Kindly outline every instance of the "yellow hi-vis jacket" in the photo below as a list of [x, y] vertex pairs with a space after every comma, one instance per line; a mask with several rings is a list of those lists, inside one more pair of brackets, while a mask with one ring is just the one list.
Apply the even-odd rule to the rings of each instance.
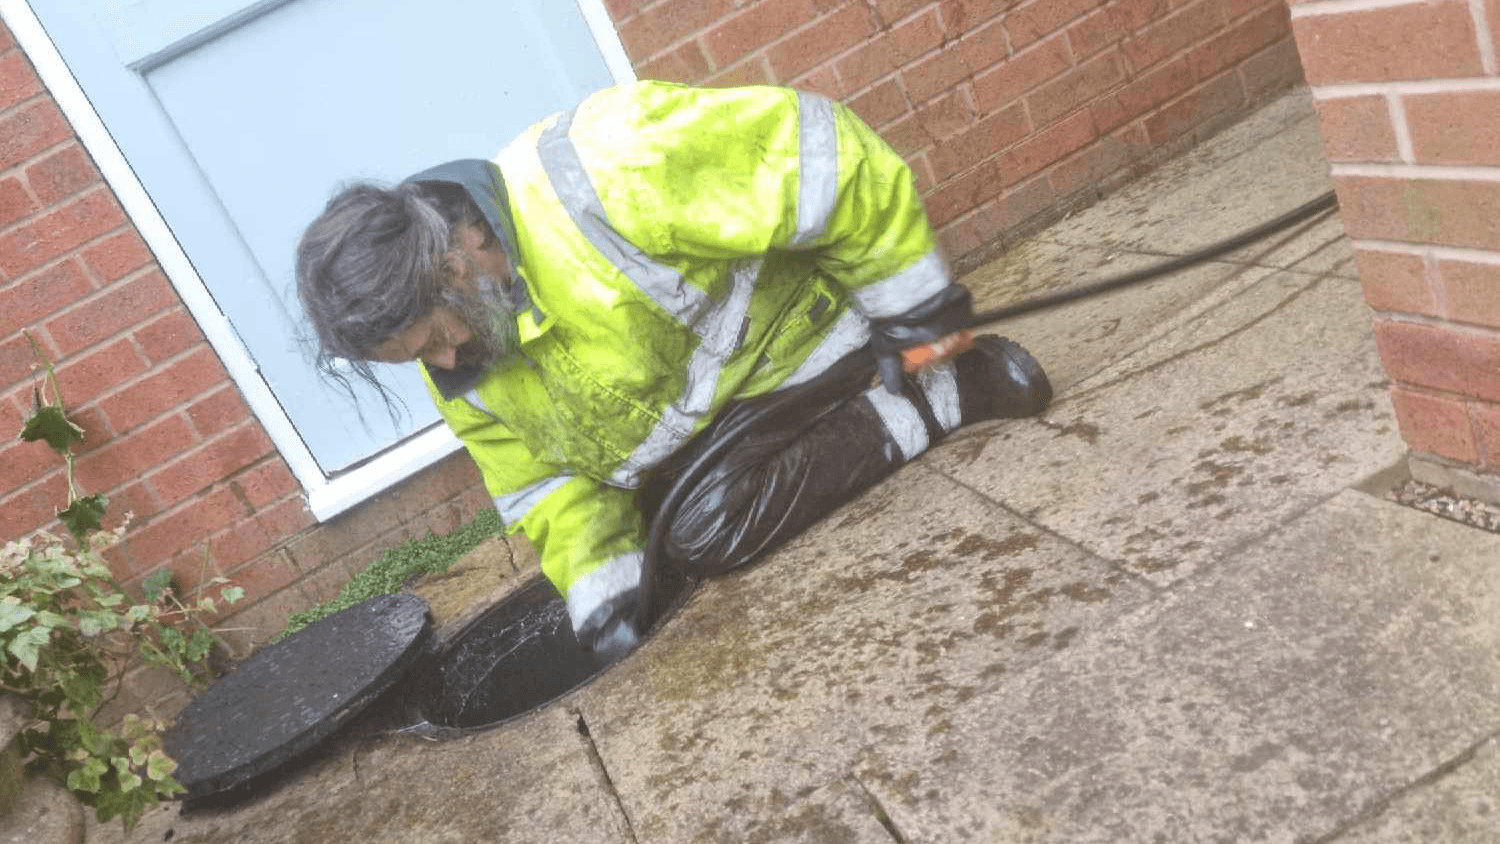
[[527, 300], [518, 317], [520, 350], [460, 385], [435, 368], [426, 372], [437, 407], [477, 463], [508, 532], [522, 531], [539, 551], [543, 572], [564, 595], [575, 630], [603, 602], [639, 583], [645, 528], [634, 497], [643, 477], [708, 424], [729, 400], [760, 395], [806, 381], [868, 341], [869, 319], [900, 315], [948, 286], [951, 279], [905, 163], [847, 108], [818, 95], [767, 86], [711, 91], [652, 81], [610, 88], [532, 127], [464, 181], [504, 243]]

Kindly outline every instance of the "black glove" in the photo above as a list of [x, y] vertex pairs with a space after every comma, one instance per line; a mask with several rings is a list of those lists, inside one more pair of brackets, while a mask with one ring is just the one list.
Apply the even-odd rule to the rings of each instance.
[[614, 663], [635, 649], [640, 643], [642, 628], [641, 592], [639, 588], [632, 588], [609, 599], [591, 613], [576, 633], [579, 642], [593, 653], [602, 667]]
[[900, 316], [871, 320], [871, 347], [876, 357], [879, 376], [887, 391], [895, 394], [901, 391], [903, 368], [901, 352], [911, 347], [934, 341], [969, 327], [973, 317], [971, 294], [965, 286], [951, 283], [938, 293]]

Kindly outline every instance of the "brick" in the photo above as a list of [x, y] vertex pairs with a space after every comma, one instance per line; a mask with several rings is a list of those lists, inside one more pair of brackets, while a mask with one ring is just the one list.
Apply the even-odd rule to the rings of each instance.
[[1325, 154], [1331, 162], [1392, 162], [1400, 159], [1389, 103], [1385, 96], [1373, 95], [1321, 100], [1316, 105]]
[[0, 537], [13, 539], [23, 537], [39, 529], [48, 528], [51, 533], [62, 533], [61, 525], [56, 520], [56, 511], [67, 503], [67, 483], [61, 468], [18, 491], [12, 491], [0, 498]]
[[247, 600], [269, 596], [288, 586], [300, 576], [300, 572], [296, 570], [282, 554], [268, 554], [251, 561], [230, 572], [227, 576], [230, 586], [239, 586], [245, 590]]
[[612, 20], [618, 22], [638, 12], [651, 4], [655, 0], [603, 0]]
[[1439, 312], [1428, 277], [1425, 260], [1419, 255], [1399, 252], [1381, 251], [1356, 247], [1355, 261], [1366, 301], [1373, 310], [1410, 313], [1438, 316]]
[[1447, 317], [1458, 321], [1500, 329], [1500, 264], [1444, 259], [1437, 262], [1437, 271], [1442, 283], [1447, 306]]
[[90, 403], [79, 406], [68, 405], [68, 414], [83, 431], [83, 439], [73, 447], [76, 453], [85, 453], [101, 446], [110, 441], [115, 435], [106, 418], [96, 405]]
[[14, 384], [31, 376], [35, 365], [35, 359], [30, 345], [23, 335], [18, 334], [0, 342], [0, 384]]
[[1072, 67], [1073, 61], [1066, 37], [1059, 35], [1039, 42], [992, 68], [975, 76], [973, 87], [976, 102], [981, 112], [989, 112], [1013, 102], [1042, 83], [1052, 79]]
[[25, 172], [29, 184], [41, 202], [51, 205], [102, 182], [102, 178], [81, 146], [70, 144], [27, 168]]
[[164, 311], [179, 301], [163, 274], [153, 271], [136, 278], [110, 286], [90, 300], [82, 302], [48, 321], [45, 327], [65, 354], [70, 354], [108, 339], [152, 315]]
[[953, 38], [976, 29], [1006, 12], [1022, 4], [1026, 0], [942, 0], [935, 4], [940, 12], [947, 37]]
[[0, 118], [0, 169], [7, 169], [36, 154], [71, 137], [72, 131], [55, 104], [49, 98], [23, 107], [12, 113]]
[[77, 247], [124, 224], [126, 220], [112, 193], [106, 188], [100, 188], [13, 230], [0, 238], [0, 271], [15, 276], [40, 266]]
[[1129, 166], [1133, 158], [1129, 145], [1116, 136], [1105, 136], [1050, 168], [1048, 172], [1048, 179], [1055, 194], [1062, 200], [1098, 190], [1100, 183]]
[[1028, 135], [1031, 130], [1022, 105], [1018, 103], [981, 119], [969, 129], [933, 149], [930, 158], [936, 178], [941, 182], [975, 165]]
[[873, 0], [873, 9], [883, 27], [887, 27], [904, 19], [919, 10], [933, 5], [932, 0]]
[[116, 281], [154, 261], [154, 256], [133, 227], [86, 248], [82, 253], [86, 267], [102, 282]]
[[1185, 93], [1193, 87], [1192, 73], [1184, 57], [1173, 61], [1161, 64], [1143, 76], [1138, 77], [1091, 103], [1089, 107], [1098, 131], [1107, 133], [1126, 123], [1149, 113], [1152, 109]]
[[622, 42], [632, 59], [638, 62], [650, 59], [675, 42], [714, 23], [732, 12], [737, 4], [732, 0], [667, 0], [649, 9], [641, 11], [631, 19], [622, 23], [617, 29]]
[[1128, 30], [1123, 30], [1116, 24], [1115, 15], [1111, 14], [1112, 6], [1105, 6], [1074, 23], [1065, 30], [1065, 39], [1073, 55], [1079, 59], [1087, 58], [1106, 48], [1116, 44], [1129, 35]]
[[211, 437], [249, 418], [249, 408], [235, 386], [226, 382], [225, 386], [190, 405], [187, 410], [188, 417], [197, 433], [203, 437]]
[[1374, 328], [1377, 345], [1387, 374], [1393, 379], [1409, 385], [1491, 401], [1500, 400], [1500, 335], [1487, 330], [1448, 325], [1431, 325], [1376, 318]]
[[1279, 4], [1274, 4], [1192, 50], [1188, 57], [1197, 80], [1204, 80], [1248, 57], [1283, 38], [1289, 31], [1288, 8]]
[[20, 179], [12, 177], [0, 181], [0, 227], [4, 227], [28, 217], [36, 211], [39, 206], [27, 191]]
[[957, 41], [956, 48], [970, 75], [977, 74], [998, 64], [1010, 55], [1010, 50], [1007, 44], [1005, 31], [1000, 20], [966, 33]]
[[1476, 437], [1480, 460], [1484, 467], [1492, 471], [1500, 467], [1500, 407], [1489, 403], [1474, 402], [1469, 405], [1470, 417]]
[[1245, 103], [1245, 96], [1238, 76], [1230, 71], [1200, 86], [1177, 100], [1163, 107], [1145, 119], [1144, 127], [1152, 145], [1162, 145], [1192, 130], [1235, 112]]
[[3, 21], [0, 21], [0, 52], [8, 51], [15, 46], [15, 42], [8, 28]]
[[75, 475], [86, 488], [98, 491], [107, 491], [145, 476], [150, 471], [168, 460], [186, 452], [195, 445], [196, 439], [181, 416], [171, 416], [131, 433], [116, 438], [98, 449], [81, 455], [76, 462]]
[[1137, 32], [1149, 26], [1152, 22], [1157, 21], [1171, 14], [1172, 8], [1186, 4], [1175, 0], [1170, 3], [1166, 0], [1118, 0], [1103, 7], [1111, 16], [1116, 27], [1123, 31], [1130, 33]]
[[190, 499], [177, 509], [153, 516], [133, 526], [126, 532], [122, 545], [132, 574], [145, 573], [189, 548], [196, 550], [216, 532], [235, 523], [245, 513], [238, 501], [227, 489], [221, 487], [201, 496]]
[[231, 488], [254, 509], [260, 510], [300, 491], [300, 486], [285, 462], [278, 456], [272, 455], [245, 470], [229, 481]]
[[150, 364], [154, 366], [206, 341], [197, 324], [182, 306], [177, 306], [164, 312], [146, 324], [136, 327], [131, 335]]
[[[1301, 17], [1292, 22], [1308, 82], [1314, 85], [1348, 82], [1366, 82], [1479, 76], [1484, 74], [1467, 0], [1432, 0], [1423, 2], [1358, 11]], [[1413, 33], [1421, 33], [1421, 49], [1413, 49]]]
[[818, 10], [810, 0], [761, 0], [743, 11], [721, 22], [701, 37], [705, 50], [715, 67], [723, 68], [778, 40], [786, 34], [816, 19]]
[[776, 84], [775, 80], [762, 56], [753, 56], [748, 60], [712, 76], [705, 80], [704, 85], [712, 87], [734, 87], [738, 86]]
[[825, 65], [793, 81], [790, 84], [797, 89], [823, 95], [831, 100], [842, 101], [846, 98], [847, 92], [836, 72], [831, 66]]
[[1500, 249], [1500, 183], [1462, 180], [1408, 179], [1356, 176], [1336, 176], [1334, 180], [1340, 200], [1340, 215], [1350, 238], [1393, 240], [1484, 249]]
[[254, 463], [273, 451], [272, 445], [258, 425], [247, 424], [201, 446], [148, 475], [146, 480], [158, 498], [167, 506], [171, 506]]
[[44, 442], [24, 442], [15, 436], [19, 428], [6, 430], [0, 440], [0, 490], [10, 491], [18, 489], [39, 479], [63, 465], [61, 458]]
[[1086, 111], [1078, 111], [1071, 116], [1028, 138], [1002, 155], [1002, 170], [1005, 174], [1008, 182], [1019, 181], [1042, 171], [1049, 165], [1081, 149], [1098, 138], [1091, 115]]
[[112, 428], [123, 433], [134, 429], [154, 418], [161, 416], [215, 389], [227, 380], [227, 375], [213, 351], [205, 345], [188, 356], [114, 394], [100, 400], [99, 405], [106, 415]]
[[1006, 15], [1004, 25], [1009, 35], [1012, 48], [1018, 50], [1064, 28], [1068, 23], [1101, 5], [1101, 0], [1033, 0]]
[[878, 34], [836, 61], [835, 67], [845, 85], [851, 90], [861, 89], [895, 72], [899, 68], [942, 46], [945, 37], [940, 17], [935, 10], [930, 10], [883, 33]]
[[0, 109], [7, 109], [41, 93], [43, 89], [40, 81], [25, 54], [21, 51], [16, 51], [0, 56]]
[[1189, 47], [1202, 41], [1220, 30], [1225, 22], [1221, 0], [1202, 0], [1155, 22], [1121, 44], [1121, 51], [1133, 70], [1142, 71], [1161, 61], [1175, 56]]
[[0, 313], [5, 314], [6, 323], [17, 327], [36, 326], [45, 318], [64, 309], [93, 292], [93, 288], [76, 261], [66, 260], [0, 288]]
[[1391, 389], [1391, 399], [1403, 437], [1411, 448], [1462, 462], [1473, 463], [1479, 461], [1473, 429], [1464, 402], [1456, 398], [1415, 392], [1398, 386]]
[[900, 74], [903, 85], [910, 95], [914, 103], [923, 103], [935, 96], [953, 88], [970, 75], [970, 70], [957, 50], [944, 50], [902, 69]]
[[1484, 6], [1486, 22], [1491, 33], [1491, 43], [1496, 44], [1500, 44], [1500, 0], [1484, 0]]
[[111, 388], [121, 385], [143, 372], [146, 367], [132, 345], [127, 341], [122, 339], [78, 359], [56, 362], [56, 371], [61, 390], [70, 405], [89, 401]]
[[690, 41], [639, 66], [640, 77], [644, 79], [653, 79], [691, 84], [700, 81], [711, 73], [711, 66], [698, 41]]
[[904, 116], [912, 114], [910, 104], [899, 84], [894, 80], [886, 80], [850, 101], [849, 106], [857, 115], [869, 125], [878, 129]]
[[966, 94], [960, 89], [933, 101], [915, 112], [918, 121], [925, 133], [937, 143], [962, 131], [973, 125], [976, 116]]
[[932, 226], [942, 227], [963, 214], [999, 196], [1003, 189], [1005, 182], [1000, 172], [998, 159], [992, 158], [960, 177], [950, 179], [935, 189], [925, 199], [925, 204]]
[[1259, 101], [1305, 83], [1302, 65], [1293, 38], [1289, 35], [1241, 63], [1238, 68], [1247, 96], [1253, 100]]
[[1107, 92], [1124, 78], [1122, 64], [1117, 53], [1111, 51], [1098, 56], [1055, 80], [1044, 85], [1025, 99], [1033, 124], [1039, 128], [1049, 125]]
[[997, 206], [997, 218], [1004, 231], [1014, 231], [1037, 216], [1046, 213], [1056, 205], [1057, 199], [1046, 176], [1039, 176], [1010, 188], [1001, 198]]
[[871, 11], [862, 3], [845, 5], [803, 30], [794, 34], [765, 51], [773, 73], [779, 79], [791, 79], [817, 66], [832, 56], [862, 42], [877, 30]]
[[1442, 93], [1410, 95], [1402, 97], [1417, 163], [1455, 165], [1500, 165], [1500, 145], [1494, 141], [1500, 137], [1500, 91], [1457, 91]]

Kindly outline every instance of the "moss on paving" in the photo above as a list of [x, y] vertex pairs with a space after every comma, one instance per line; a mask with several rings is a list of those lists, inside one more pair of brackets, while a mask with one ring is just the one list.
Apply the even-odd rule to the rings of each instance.
[[471, 521], [442, 536], [429, 533], [426, 537], [408, 540], [386, 551], [365, 570], [355, 575], [334, 599], [292, 615], [282, 636], [299, 630], [332, 613], [355, 605], [369, 598], [399, 591], [413, 575], [444, 572], [456, 561], [486, 539], [502, 532], [502, 524], [497, 513], [488, 509], [481, 512]]

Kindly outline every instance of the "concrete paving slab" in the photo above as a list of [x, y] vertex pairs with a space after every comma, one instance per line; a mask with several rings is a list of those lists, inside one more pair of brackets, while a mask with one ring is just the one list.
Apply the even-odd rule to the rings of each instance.
[[983, 497], [914, 464], [748, 572], [706, 583], [676, 618], [644, 648], [579, 693], [576, 700], [640, 842], [754, 841], [763, 825], [794, 811], [808, 795], [844, 777], [859, 749], [873, 742], [941, 735], [953, 728], [945, 713], [962, 701], [984, 699], [1016, 673], [1086, 638], [1110, 618], [1147, 600], [1151, 592], [1138, 581], [1021, 521]]
[[577, 716], [565, 707], [553, 707], [505, 728], [438, 744], [405, 737], [341, 740], [324, 750], [300, 774], [246, 803], [227, 810], [206, 810], [181, 816], [177, 804], [165, 804], [148, 813], [132, 833], [123, 835], [119, 821], [101, 825], [90, 819], [89, 842], [172, 842], [176, 844], [220, 842], [394, 842], [558, 841], [634, 844], [609, 787], [577, 725]]
[[1327, 497], [1398, 461], [1404, 454], [1358, 290], [1343, 281], [1277, 272], [1230, 300], [1063, 393], [1042, 419], [974, 426], [928, 456], [927, 464], [1107, 559], [1114, 560], [1164, 586], [1176, 582]]
[[[916, 741], [901, 736], [869, 746], [854, 775], [888, 813], [902, 840], [915, 844], [962, 841], [1051, 842], [1344, 842], [1338, 833], [1424, 778], [1448, 786], [1473, 819], [1483, 811], [1449, 769], [1500, 730], [1500, 566], [1500, 538], [1354, 492], [1344, 492], [1206, 577], [1192, 581], [994, 690], [945, 712], [954, 729]], [[1414, 832], [1391, 814], [1392, 830]]]
[[1500, 740], [1491, 740], [1413, 783], [1388, 801], [1378, 801], [1363, 813], [1370, 818], [1341, 831], [1335, 840], [1341, 844], [1428, 844], [1433, 841], [1448, 844], [1489, 844], [1500, 837]]

